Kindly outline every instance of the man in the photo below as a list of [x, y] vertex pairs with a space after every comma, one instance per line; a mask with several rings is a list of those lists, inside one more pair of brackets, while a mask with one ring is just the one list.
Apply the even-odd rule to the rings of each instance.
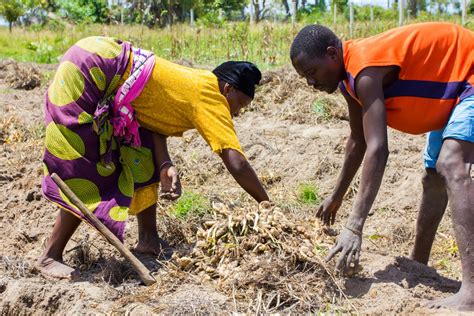
[[339, 252], [336, 268], [343, 269], [353, 263], [357, 264], [362, 240], [362, 232], [365, 221], [379, 189], [389, 154], [387, 139], [387, 126], [412, 134], [428, 133], [426, 149], [424, 155], [423, 195], [418, 216], [415, 243], [411, 256], [416, 261], [427, 264], [436, 231], [449, 199], [453, 214], [454, 228], [462, 264], [462, 286], [458, 293], [446, 299], [430, 303], [431, 307], [449, 307], [461, 310], [474, 310], [474, 188], [470, 174], [471, 166], [474, 160], [474, 78], [473, 74], [474, 48], [474, 33], [459, 26], [446, 23], [424, 23], [397, 28], [367, 39], [351, 40], [342, 43], [332, 31], [323, 26], [311, 25], [302, 29], [295, 38], [291, 48], [291, 60], [297, 72], [306, 79], [308, 84], [319, 90], [332, 93], [339, 87], [348, 104], [351, 133], [347, 141], [345, 159], [333, 193], [324, 201], [317, 214], [326, 224], [334, 223], [336, 213], [351, 182], [365, 156], [359, 190], [350, 215], [345, 226], [328, 256], [328, 261]]

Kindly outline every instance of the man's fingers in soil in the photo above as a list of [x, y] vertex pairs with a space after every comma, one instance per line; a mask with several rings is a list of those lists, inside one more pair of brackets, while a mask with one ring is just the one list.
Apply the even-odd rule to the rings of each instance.
[[317, 219], [318, 218], [321, 218], [322, 220], [323, 205], [320, 205], [318, 210], [316, 214]]
[[353, 247], [353, 249], [349, 251], [349, 253], [347, 257], [346, 266], [349, 267], [353, 262], [355, 265], [356, 260], [355, 258], [357, 251], [357, 249], [354, 249]]
[[325, 225], [329, 226], [330, 224], [330, 219], [331, 215], [330, 212], [328, 212], [327, 210], [323, 213], [324, 219], [323, 221]]
[[336, 265], [336, 270], [341, 271], [343, 271], [346, 265], [346, 257], [348, 254], [349, 250], [347, 249], [343, 249], [337, 260]]
[[325, 259], [326, 262], [330, 261], [335, 255], [336, 254], [340, 251], [341, 251], [342, 248], [343, 247], [338, 244], [336, 244], [330, 251]]
[[337, 212], [332, 212], [331, 217], [331, 225], [334, 225], [336, 217]]

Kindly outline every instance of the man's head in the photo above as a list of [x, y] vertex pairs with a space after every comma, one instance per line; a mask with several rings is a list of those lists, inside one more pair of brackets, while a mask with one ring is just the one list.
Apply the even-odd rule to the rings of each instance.
[[225, 96], [229, 104], [232, 116], [237, 115], [241, 109], [249, 105], [254, 98], [255, 86], [258, 85], [261, 79], [261, 73], [255, 65], [249, 62], [233, 61], [228, 61], [215, 68], [213, 72], [218, 78], [221, 93]]
[[329, 29], [320, 25], [307, 25], [296, 36], [291, 46], [290, 55], [292, 63], [297, 72], [307, 80], [308, 85], [312, 86], [316, 89], [330, 93], [333, 93], [337, 88], [340, 81], [344, 78], [345, 74], [342, 50], [342, 44], [338, 37]]

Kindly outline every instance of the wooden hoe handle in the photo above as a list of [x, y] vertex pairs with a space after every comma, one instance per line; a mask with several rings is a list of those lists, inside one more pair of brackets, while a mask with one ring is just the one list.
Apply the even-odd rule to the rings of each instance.
[[149, 286], [157, 282], [150, 272], [123, 244], [85, 205], [74, 193], [68, 186], [57, 174], [53, 173], [51, 177], [61, 190], [68, 198], [83, 214], [93, 225], [107, 240], [111, 244], [130, 262], [145, 285]]

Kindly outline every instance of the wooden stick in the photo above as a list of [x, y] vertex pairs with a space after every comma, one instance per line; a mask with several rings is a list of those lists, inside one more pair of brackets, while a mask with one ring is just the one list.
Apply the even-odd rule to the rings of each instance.
[[111, 244], [131, 263], [145, 285], [151, 285], [157, 282], [156, 281], [149, 271], [122, 243], [84, 204], [58, 175], [54, 173], [50, 176], [61, 190], [69, 199], [83, 214], [93, 225], [107, 240]]

